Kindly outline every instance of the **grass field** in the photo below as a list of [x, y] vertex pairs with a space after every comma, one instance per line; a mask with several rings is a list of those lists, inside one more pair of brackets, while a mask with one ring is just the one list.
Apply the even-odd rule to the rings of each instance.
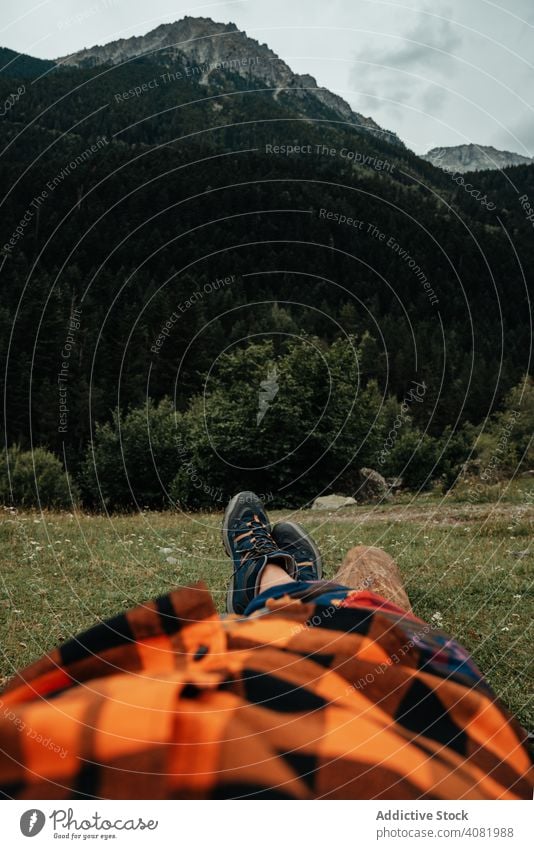
[[[414, 499], [403, 495], [387, 506], [346, 508], [333, 514], [307, 510], [293, 515], [317, 538], [326, 562], [326, 577], [332, 576], [345, 551], [356, 543], [381, 546], [398, 561], [416, 614], [446, 630], [466, 645], [500, 697], [529, 730], [534, 730], [534, 698], [533, 647], [534, 599], [532, 543], [534, 520], [534, 484], [528, 481], [500, 491], [498, 503], [468, 504], [459, 493], [444, 500], [432, 495]], [[221, 514], [148, 513], [111, 517], [61, 513], [16, 513], [5, 508], [0, 528], [0, 643], [1, 647], [0, 684], [13, 672], [74, 633], [113, 613], [177, 586], [204, 579], [222, 610], [230, 565], [222, 549], [219, 530]]]

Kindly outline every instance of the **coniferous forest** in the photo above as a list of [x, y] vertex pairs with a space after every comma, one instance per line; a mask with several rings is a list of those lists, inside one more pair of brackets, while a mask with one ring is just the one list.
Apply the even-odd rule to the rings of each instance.
[[[520, 197], [534, 197], [534, 170], [529, 165], [471, 174], [470, 188], [415, 155], [393, 136], [343, 122], [325, 104], [298, 102], [289, 91], [278, 95], [228, 69], [211, 75], [207, 85], [150, 56], [116, 66], [61, 68], [24, 56], [13, 63], [5, 49], [0, 84], [1, 277], [0, 334], [4, 431], [8, 451], [0, 471], [2, 496], [23, 503], [64, 504], [74, 495], [90, 508], [166, 507], [171, 502], [198, 509], [218, 503], [236, 487], [271, 491], [279, 504], [301, 504], [326, 491], [355, 492], [360, 467], [371, 467], [412, 487], [453, 486], [460, 469], [480, 456], [480, 434], [491, 434], [497, 445], [506, 415], [515, 410], [517, 425], [501, 466], [528, 468], [533, 384], [526, 382], [531, 356], [530, 286], [534, 269], [534, 234]], [[33, 451], [32, 484], [26, 455]]]

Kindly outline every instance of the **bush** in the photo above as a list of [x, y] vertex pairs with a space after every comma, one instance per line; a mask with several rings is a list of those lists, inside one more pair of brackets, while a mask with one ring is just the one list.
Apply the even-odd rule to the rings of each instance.
[[38, 447], [31, 451], [21, 451], [18, 446], [14, 446], [0, 457], [0, 501], [4, 504], [12, 504], [18, 507], [64, 508], [71, 506], [78, 496], [77, 488], [73, 485], [58, 458], [46, 449]]
[[492, 416], [485, 430], [478, 432], [473, 425], [466, 425], [463, 430], [470, 435], [470, 440], [474, 448], [473, 454], [463, 470], [465, 478], [479, 478], [481, 484], [489, 487], [509, 478], [517, 473], [534, 467], [534, 445], [532, 436], [534, 432], [534, 381], [526, 375], [507, 395], [503, 407]]
[[534, 379], [526, 375], [506, 396], [503, 410], [494, 415], [489, 432], [493, 442], [493, 453], [489, 459], [487, 457], [488, 476], [492, 478], [492, 469], [494, 469], [493, 477], [497, 479], [507, 474], [512, 474], [520, 470], [530, 469], [534, 467], [534, 444], [533, 440], [534, 426]]
[[401, 477], [406, 488], [417, 490], [430, 488], [432, 481], [440, 474], [440, 446], [439, 441], [426, 434], [421, 433], [418, 429], [407, 426], [401, 431], [389, 456], [385, 471], [389, 474]]
[[164, 399], [156, 406], [150, 399], [146, 405], [132, 410], [123, 415], [116, 409], [110, 424], [97, 425], [93, 442], [86, 454], [82, 469], [80, 483], [85, 502], [93, 506], [104, 506], [110, 509], [126, 509], [148, 507], [152, 509], [160, 509], [169, 506], [169, 489], [180, 465], [179, 441], [181, 437], [181, 415], [177, 413], [169, 399]]
[[381, 400], [376, 384], [359, 385], [358, 352], [351, 340], [344, 340], [327, 347], [314, 338], [305, 338], [289, 343], [277, 357], [270, 342], [235, 349], [221, 357], [207, 382], [205, 397], [195, 401], [184, 418], [189, 470], [179, 474], [172, 492], [184, 507], [212, 507], [239, 489], [251, 489], [264, 495], [271, 506], [301, 505], [323, 491], [350, 485], [349, 474], [351, 466], [367, 465], [382, 437], [378, 416]]
[[[452, 485], [469, 451], [470, 439], [467, 429], [454, 433], [447, 429], [439, 439], [423, 433], [414, 426], [411, 414], [394, 399], [384, 399], [374, 381], [361, 382], [362, 351], [351, 338], [337, 341], [328, 347], [315, 337], [305, 337], [281, 345], [277, 352], [271, 341], [228, 350], [215, 363], [206, 380], [204, 396], [193, 399], [186, 413], [178, 414], [168, 398], [156, 405], [151, 401], [122, 415], [116, 410], [110, 423], [97, 426], [94, 441], [85, 458], [82, 479], [85, 498], [93, 504], [103, 504], [110, 509], [128, 509], [133, 506], [160, 509], [170, 505], [193, 509], [219, 509], [234, 492], [248, 488], [260, 493], [270, 507], [303, 506], [318, 494], [336, 491], [355, 492], [360, 483], [358, 470], [363, 467], [378, 468], [382, 473], [403, 477], [406, 488], [426, 489], [439, 477], [447, 488]], [[424, 393], [424, 384], [414, 384], [413, 408]]]

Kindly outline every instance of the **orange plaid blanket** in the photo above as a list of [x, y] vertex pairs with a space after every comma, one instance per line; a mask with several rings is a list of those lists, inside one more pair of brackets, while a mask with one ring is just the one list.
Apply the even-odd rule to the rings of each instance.
[[533, 776], [525, 732], [498, 702], [462, 649], [437, 631], [366, 593], [349, 592], [344, 602], [285, 598], [267, 601], [267, 608], [244, 618], [219, 618], [204, 584], [165, 595], [100, 624], [73, 639], [18, 674], [0, 697], [0, 793], [4, 798], [61, 799], [86, 798], [246, 798], [503, 799], [532, 798]]

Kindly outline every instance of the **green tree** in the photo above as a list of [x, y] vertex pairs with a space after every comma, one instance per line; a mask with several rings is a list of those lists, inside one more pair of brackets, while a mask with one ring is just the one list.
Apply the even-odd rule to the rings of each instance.
[[510, 391], [506, 396], [503, 411], [495, 415], [492, 431], [495, 437], [509, 431], [510, 435], [509, 439], [515, 450], [515, 465], [509, 464], [508, 470], [513, 472], [519, 469], [532, 469], [534, 465], [534, 446], [533, 442], [534, 428], [534, 379], [526, 374]]
[[180, 502], [198, 506], [213, 504], [213, 491], [221, 492], [224, 499], [237, 489], [250, 488], [265, 494], [276, 504], [303, 504], [322, 491], [352, 485], [356, 469], [368, 463], [381, 439], [380, 398], [376, 384], [361, 385], [359, 371], [359, 353], [353, 339], [338, 341], [328, 348], [316, 338], [304, 338], [289, 343], [286, 352], [276, 358], [271, 341], [229, 351], [221, 358], [206, 385], [206, 393], [194, 403], [184, 417], [188, 457], [197, 478], [196, 493], [182, 473], [176, 484]]

